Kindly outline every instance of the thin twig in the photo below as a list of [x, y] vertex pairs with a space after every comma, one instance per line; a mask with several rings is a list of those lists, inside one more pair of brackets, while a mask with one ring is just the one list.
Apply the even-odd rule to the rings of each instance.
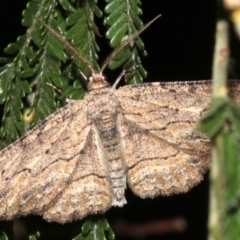
[[[210, 178], [211, 183], [210, 186], [210, 201], [209, 224], [209, 233], [208, 240], [223, 240], [223, 232], [222, 219], [224, 208], [224, 193], [223, 188], [225, 181], [224, 167], [223, 136], [219, 135], [214, 139], [212, 149], [212, 158]], [[229, 53], [228, 40], [228, 25], [227, 21], [223, 20], [218, 20], [216, 27], [216, 39], [214, 55], [213, 70], [213, 98], [227, 97], [227, 69]]]

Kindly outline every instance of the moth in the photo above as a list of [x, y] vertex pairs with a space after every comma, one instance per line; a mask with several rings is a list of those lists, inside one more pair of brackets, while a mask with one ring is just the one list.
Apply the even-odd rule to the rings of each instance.
[[[76, 100], [61, 108], [28, 132], [18, 140], [7, 147], [0, 152], [0, 219], [9, 220], [31, 214], [41, 215], [46, 221], [64, 223], [83, 218], [90, 214], [103, 213], [112, 206], [123, 206], [126, 202], [124, 192], [127, 186], [137, 195], [142, 198], [153, 198], [160, 195], [169, 195], [186, 192], [201, 181], [209, 165], [210, 141], [206, 136], [195, 130], [195, 126], [202, 115], [209, 107], [211, 99], [211, 81], [159, 83], [148, 83], [126, 86], [116, 89], [115, 83], [111, 88], [102, 73], [109, 61], [104, 62], [100, 72], [96, 71], [90, 62], [86, 59], [69, 43], [64, 41], [60, 34], [46, 26], [49, 30], [88, 66], [92, 73], [88, 80], [88, 91], [83, 100]], [[143, 30], [150, 24], [147, 24], [143, 29], [129, 38], [118, 51], [109, 56], [112, 59]], [[235, 86], [237, 82], [232, 82], [232, 92], [234, 96], [239, 92]]]

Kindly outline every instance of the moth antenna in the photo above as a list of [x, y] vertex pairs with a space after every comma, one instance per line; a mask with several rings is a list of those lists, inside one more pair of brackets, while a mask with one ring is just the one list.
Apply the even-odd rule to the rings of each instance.
[[[86, 65], [92, 73], [97, 73], [97, 72], [93, 67], [93, 66], [90, 61], [86, 58], [68, 41], [60, 34], [50, 27], [44, 22], [42, 18], [37, 19], [47, 28], [49, 32], [53, 34], [57, 39], [63, 43], [72, 54], [74, 56], [77, 58], [79, 58], [82, 62], [86, 64]], [[84, 74], [84, 78], [86, 79], [86, 77]]]
[[116, 48], [104, 61], [101, 68], [100, 72], [102, 73], [109, 63], [110, 62], [120, 53], [123, 48], [127, 45], [134, 39], [138, 36], [147, 28], [162, 15], [159, 15], [145, 25], [139, 30], [131, 35]]
[[123, 69], [119, 76], [118, 77], [115, 81], [111, 88], [114, 89], [115, 89], [122, 78], [125, 74], [126, 72], [127, 71]]

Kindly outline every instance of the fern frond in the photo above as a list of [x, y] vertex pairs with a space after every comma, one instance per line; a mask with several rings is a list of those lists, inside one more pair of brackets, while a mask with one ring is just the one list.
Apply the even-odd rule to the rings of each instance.
[[72, 239], [75, 240], [94, 239], [98, 239], [105, 240], [103, 239], [113, 240], [115, 239], [115, 235], [109, 225], [108, 221], [104, 218], [96, 219], [92, 218], [88, 218], [84, 223], [82, 226], [82, 231], [79, 235]]
[[[1, 68], [0, 79], [0, 86], [2, 91], [0, 93], [0, 102], [3, 106], [3, 110], [2, 125], [0, 131], [0, 136], [1, 140], [0, 147], [4, 147], [19, 137], [26, 129], [24, 122], [22, 120], [22, 115], [21, 110], [22, 110], [28, 95], [32, 92], [31, 84], [39, 73], [40, 65], [37, 60], [42, 54], [38, 52], [42, 39], [38, 21], [34, 17], [38, 15], [47, 15], [54, 6], [52, 2], [46, 1], [39, 2], [35, 1], [31, 1], [28, 5], [26, 10], [23, 13], [23, 24], [30, 27], [24, 36], [18, 37], [17, 42], [9, 44], [4, 51], [7, 54], [15, 56], [8, 58], [13, 60]], [[55, 105], [53, 101], [48, 107], [52, 107]]]
[[[144, 25], [139, 17], [142, 13], [140, 6], [141, 2], [138, 0], [105, 0], [108, 4], [105, 8], [105, 12], [108, 16], [103, 23], [109, 27], [109, 29], [106, 34], [106, 36], [110, 41], [110, 46], [114, 48], [120, 45], [123, 40], [140, 29]], [[133, 42], [133, 43], [127, 46], [110, 62], [109, 67], [110, 69], [114, 69], [120, 66], [125, 63], [123, 67], [126, 71], [125, 80], [129, 83], [137, 83], [142, 82], [147, 75], [146, 71], [143, 67], [140, 60], [139, 51], [140, 51], [142, 55], [146, 55], [143, 42], [138, 36]]]

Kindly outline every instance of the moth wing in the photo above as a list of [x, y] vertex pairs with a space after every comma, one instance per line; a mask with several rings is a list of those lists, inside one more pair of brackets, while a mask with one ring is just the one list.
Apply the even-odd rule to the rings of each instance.
[[238, 80], [228, 80], [229, 95], [232, 100], [239, 106], [240, 106], [240, 81]]
[[133, 192], [143, 198], [148, 197], [153, 197], [159, 195], [169, 195], [187, 191], [202, 180], [204, 172], [209, 168], [209, 160], [210, 146], [209, 139], [201, 133], [195, 130], [195, 126], [203, 112], [209, 107], [211, 96], [211, 85], [209, 81], [193, 82], [169, 83], [151, 83], [128, 86], [122, 88], [117, 91], [117, 96], [120, 103], [122, 114], [119, 114], [119, 124], [126, 156], [127, 174], [127, 180], [129, 185]]
[[[46, 219], [50, 221], [59, 221], [50, 214], [48, 209], [51, 209], [56, 201], [65, 200], [61, 197], [64, 191], [72, 181], [75, 171], [87, 171], [81, 163], [80, 152], [83, 151], [90, 133], [90, 122], [87, 118], [85, 107], [87, 103], [83, 101], [76, 101], [67, 105], [51, 115], [49, 117], [18, 140], [0, 152], [0, 167], [1, 171], [0, 192], [0, 213], [1, 219], [12, 219], [19, 216], [31, 214], [46, 215]], [[60, 212], [63, 216], [68, 213]], [[65, 220], [72, 220], [66, 217]]]
[[105, 212], [109, 208], [111, 207], [112, 199], [112, 192], [110, 180], [107, 172], [107, 168], [101, 157], [101, 149], [99, 149], [97, 136], [92, 127], [88, 125], [89, 131], [85, 141], [84, 148], [77, 154], [76, 158], [77, 162], [76, 167], [71, 177], [61, 193], [51, 204], [43, 214], [44, 218], [49, 221], [54, 221], [62, 223], [69, 222], [74, 220], [81, 219], [87, 215], [92, 214], [96, 214]]

